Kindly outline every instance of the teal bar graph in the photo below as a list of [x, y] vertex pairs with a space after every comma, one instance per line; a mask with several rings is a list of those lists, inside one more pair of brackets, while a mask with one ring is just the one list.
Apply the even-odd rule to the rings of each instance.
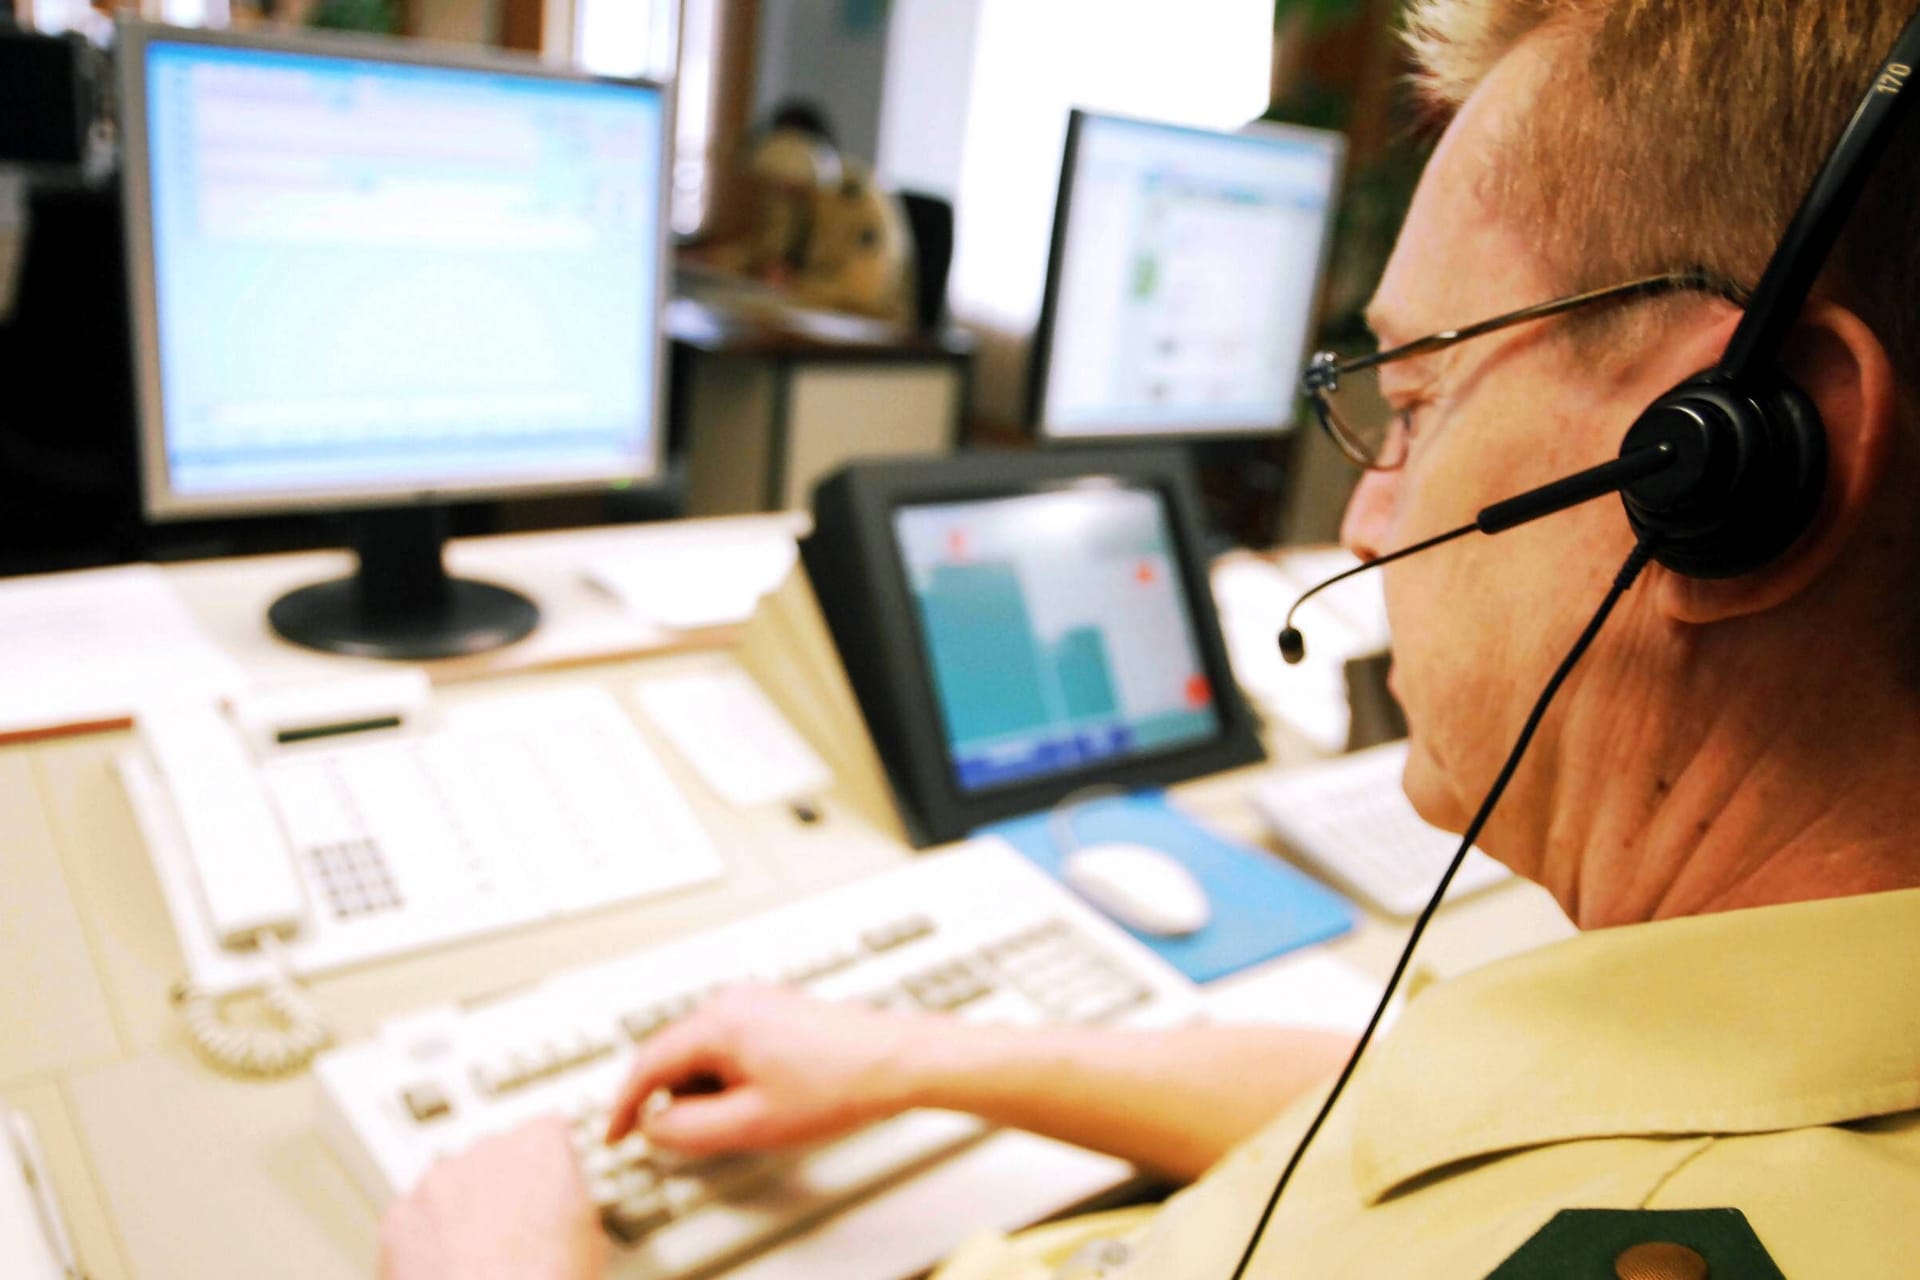
[[949, 725], [949, 735], [955, 745], [1035, 732], [1050, 724], [1042, 659], [1016, 570], [1007, 562], [936, 565], [920, 598], [939, 697]]
[[1097, 626], [1083, 626], [1065, 632], [1053, 647], [1053, 660], [1068, 719], [1075, 721], [1118, 718], [1119, 708], [1104, 638]]

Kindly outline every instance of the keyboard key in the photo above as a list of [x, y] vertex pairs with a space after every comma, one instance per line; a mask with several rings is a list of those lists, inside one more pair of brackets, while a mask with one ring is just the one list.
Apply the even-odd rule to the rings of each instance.
[[429, 1082], [415, 1085], [402, 1092], [402, 1101], [415, 1121], [422, 1124], [451, 1115], [452, 1108], [443, 1091], [435, 1084]]
[[924, 915], [913, 915], [862, 933], [862, 943], [870, 952], [879, 953], [889, 951], [932, 934], [935, 929], [933, 921]]
[[615, 1200], [601, 1207], [601, 1222], [611, 1238], [625, 1245], [636, 1245], [649, 1234], [671, 1221], [674, 1215], [665, 1197], [657, 1188], [650, 1187], [633, 1195]]
[[668, 1021], [656, 1006], [631, 1012], [621, 1016], [619, 1024], [633, 1042], [638, 1043], [645, 1041], [664, 1027]]

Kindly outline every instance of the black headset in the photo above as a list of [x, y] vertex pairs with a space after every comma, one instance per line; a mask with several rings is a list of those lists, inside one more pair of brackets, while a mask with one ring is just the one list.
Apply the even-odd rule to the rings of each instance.
[[1617, 458], [1483, 509], [1472, 522], [1376, 559], [1319, 584], [1296, 600], [1278, 642], [1289, 663], [1304, 656], [1304, 642], [1291, 620], [1301, 603], [1336, 582], [1477, 531], [1491, 535], [1611, 492], [1619, 492], [1638, 542], [1605, 600], [1547, 683], [1409, 938], [1370, 1022], [1335, 1084], [1283, 1169], [1232, 1275], [1244, 1277], [1283, 1193], [1363, 1055], [1421, 936], [1516, 768], [1555, 694], [1648, 559], [1691, 578], [1729, 578], [1756, 571], [1783, 553], [1810, 529], [1821, 506], [1827, 471], [1827, 434], [1815, 406], [1780, 366], [1781, 351], [1865, 186], [1907, 112], [1907, 83], [1920, 59], [1920, 12], [1916, 12], [1898, 38], [1781, 239], [1720, 361], [1659, 397], [1631, 424]]
[[1655, 541], [1654, 560], [1677, 573], [1704, 578], [1733, 577], [1756, 570], [1784, 552], [1810, 527], [1819, 508], [1826, 477], [1826, 432], [1812, 401], [1779, 367], [1780, 352], [1865, 185], [1907, 112], [1906, 84], [1920, 55], [1919, 13], [1904, 29], [1782, 238], [1720, 362], [1657, 399], [1628, 430], [1620, 454], [1665, 446], [1673, 450], [1673, 464], [1620, 490], [1629, 521], [1639, 537]]

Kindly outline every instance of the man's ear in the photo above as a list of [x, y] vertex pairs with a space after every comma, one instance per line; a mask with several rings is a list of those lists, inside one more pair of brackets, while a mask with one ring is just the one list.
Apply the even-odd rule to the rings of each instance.
[[1879, 338], [1856, 315], [1835, 303], [1818, 301], [1809, 304], [1783, 350], [1782, 363], [1788, 375], [1811, 399], [1824, 426], [1828, 447], [1828, 470], [1824, 493], [1810, 528], [1778, 559], [1753, 573], [1730, 579], [1695, 579], [1676, 574], [1661, 574], [1658, 599], [1664, 611], [1682, 623], [1708, 623], [1768, 610], [1804, 592], [1846, 550], [1886, 470], [1896, 431], [1896, 379], [1887, 353]]

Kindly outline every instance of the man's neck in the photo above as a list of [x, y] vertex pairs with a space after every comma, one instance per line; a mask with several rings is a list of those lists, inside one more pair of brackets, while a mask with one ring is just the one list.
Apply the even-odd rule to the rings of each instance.
[[1824, 670], [1805, 666], [1791, 683], [1759, 684], [1705, 674], [1689, 685], [1688, 705], [1587, 707], [1573, 713], [1555, 754], [1556, 786], [1537, 874], [1578, 926], [1586, 928], [1920, 886], [1920, 835], [1912, 823], [1920, 797], [1920, 719], [1913, 713], [1914, 699], [1841, 677], [1829, 656]]

